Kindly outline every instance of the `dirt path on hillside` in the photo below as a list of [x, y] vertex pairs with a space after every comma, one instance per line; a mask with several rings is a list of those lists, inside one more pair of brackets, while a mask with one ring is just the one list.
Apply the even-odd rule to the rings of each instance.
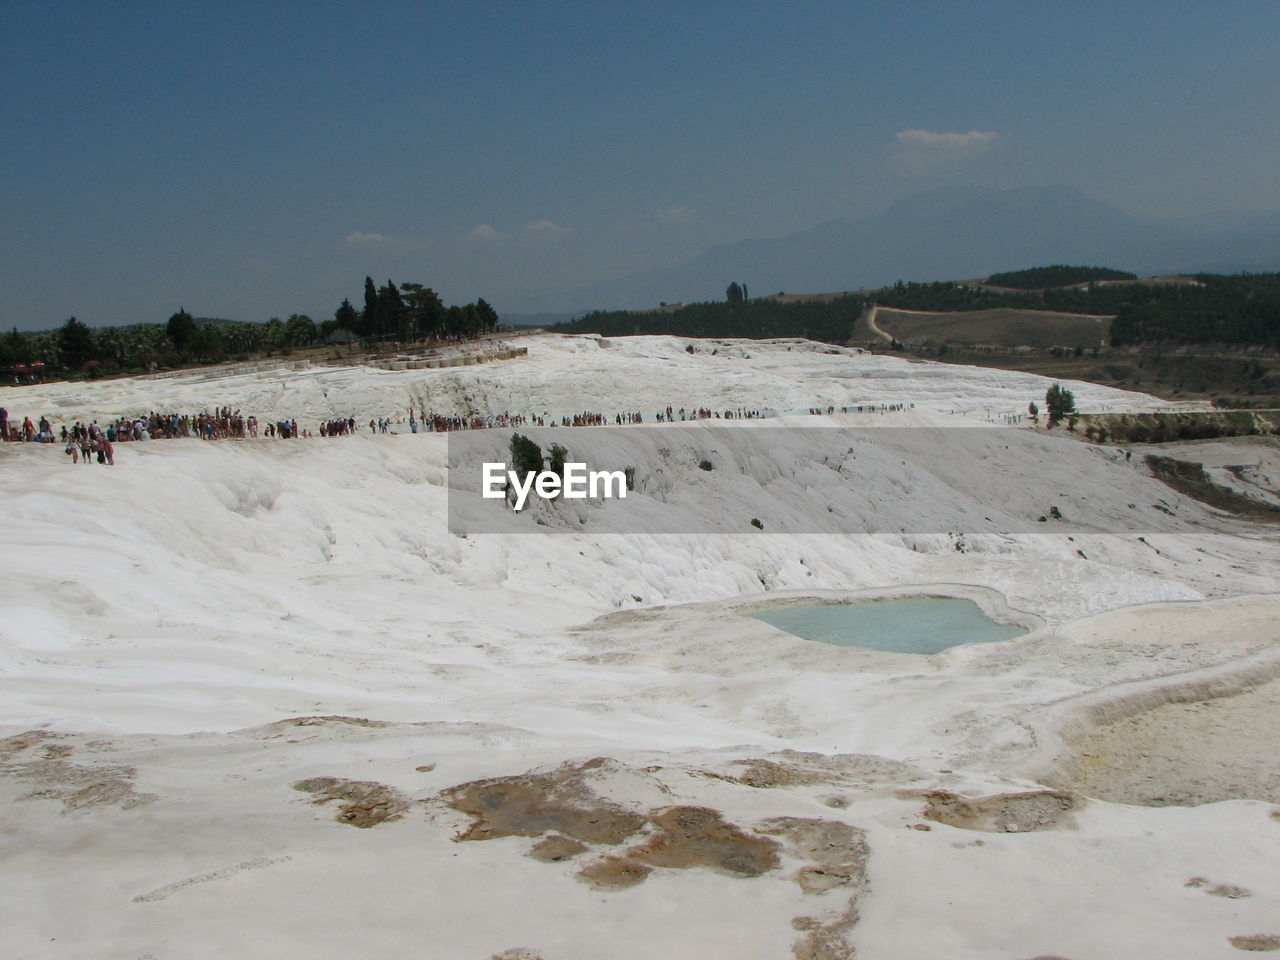
[[865, 309], [862, 317], [871, 331], [886, 341], [892, 343], [894, 338], [876, 325], [876, 317], [879, 307], [873, 304], [869, 304]]

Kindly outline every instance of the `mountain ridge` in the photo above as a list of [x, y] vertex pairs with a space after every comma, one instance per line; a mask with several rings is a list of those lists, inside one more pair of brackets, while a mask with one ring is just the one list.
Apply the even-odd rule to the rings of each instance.
[[694, 302], [719, 299], [730, 280], [743, 280], [756, 295], [883, 287], [899, 280], [928, 281], [982, 276], [1043, 263], [1098, 263], [1143, 275], [1209, 271], [1228, 272], [1280, 269], [1280, 213], [1258, 215], [1228, 231], [1198, 231], [1140, 219], [1064, 184], [998, 190], [973, 187], [940, 188], [903, 198], [875, 216], [861, 219], [831, 219], [783, 237], [749, 239], [714, 246], [681, 264], [634, 273], [563, 293], [542, 304], [547, 311], [564, 312], [597, 309], [648, 309], [665, 302]]

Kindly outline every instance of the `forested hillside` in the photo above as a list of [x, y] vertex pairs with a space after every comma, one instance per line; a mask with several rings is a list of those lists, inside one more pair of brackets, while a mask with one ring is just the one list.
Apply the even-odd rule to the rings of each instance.
[[[745, 338], [802, 337], [841, 344], [851, 339], [854, 322], [868, 302], [898, 309], [931, 312], [973, 311], [1006, 308], [1112, 316], [1112, 346], [1127, 346], [1142, 343], [1215, 343], [1240, 346], [1280, 347], [1280, 273], [1225, 275], [1199, 274], [1186, 284], [1109, 284], [1090, 287], [1052, 287], [1044, 290], [1002, 291], [959, 283], [897, 283], [892, 287], [825, 300], [786, 301], [772, 297], [732, 302], [706, 302], [660, 311], [598, 311], [551, 329], [575, 333], [592, 332], [604, 335], [668, 334], [692, 337]], [[1030, 276], [1063, 277], [1053, 271], [1100, 270], [1104, 268], [1047, 268], [1020, 272]]]
[[854, 322], [861, 313], [866, 300], [860, 297], [851, 295], [826, 301], [785, 302], [768, 298], [734, 302], [712, 302], [692, 304], [673, 311], [597, 311], [571, 323], [554, 326], [552, 330], [569, 333], [597, 333], [608, 336], [648, 334], [666, 334], [690, 337], [766, 339], [784, 337], [801, 337], [826, 342], [845, 343], [850, 337]]
[[1148, 296], [1140, 301], [1129, 303], [1119, 309], [1112, 327], [1113, 345], [1120, 346], [1148, 342], [1223, 343], [1280, 347], [1280, 273], [1227, 276], [1200, 274], [1198, 286], [1148, 288]]
[[1044, 267], [992, 274], [986, 281], [990, 285], [1022, 289], [1041, 289], [1104, 280], [1137, 280], [1136, 274], [1101, 267], [1053, 265]]

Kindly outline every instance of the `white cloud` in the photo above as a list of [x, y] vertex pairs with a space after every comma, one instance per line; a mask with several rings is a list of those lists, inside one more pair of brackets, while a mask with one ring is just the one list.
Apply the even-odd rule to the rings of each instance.
[[1001, 135], [995, 131], [937, 132], [920, 129], [907, 129], [895, 134], [894, 141], [886, 149], [890, 160], [906, 173], [923, 174], [942, 166], [974, 158], [989, 151], [1001, 141]]
[[547, 235], [561, 235], [571, 233], [572, 230], [549, 220], [542, 220], [528, 223], [524, 227], [526, 232]]
[[658, 211], [657, 215], [660, 220], [671, 223], [691, 223], [695, 218], [695, 214], [693, 210], [687, 206], [677, 205], [673, 205], [664, 208]]
[[468, 239], [475, 240], [488, 241], [502, 239], [505, 235], [491, 225], [482, 223], [473, 228], [467, 235]]
[[395, 238], [385, 235], [377, 233], [369, 233], [358, 231], [348, 234], [343, 243], [348, 246], [362, 246], [382, 244], [390, 244], [398, 242]]

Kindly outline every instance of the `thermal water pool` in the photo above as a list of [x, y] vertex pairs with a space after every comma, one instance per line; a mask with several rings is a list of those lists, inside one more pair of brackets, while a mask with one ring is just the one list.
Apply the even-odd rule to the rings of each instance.
[[972, 600], [934, 597], [915, 597], [865, 601], [852, 603], [791, 605], [757, 610], [746, 615], [798, 636], [840, 646], [856, 646], [897, 653], [935, 654], [955, 645], [1008, 640], [1026, 633], [1025, 627], [993, 621]]

